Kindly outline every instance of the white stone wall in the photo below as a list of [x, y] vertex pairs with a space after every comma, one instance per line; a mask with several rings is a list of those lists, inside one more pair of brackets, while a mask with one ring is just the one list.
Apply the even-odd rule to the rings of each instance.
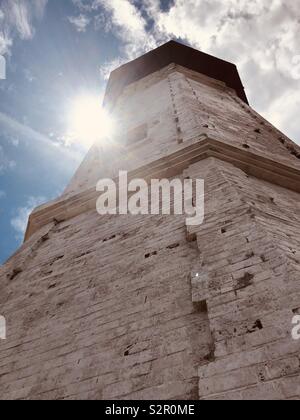
[[[13, 257], [0, 270], [0, 312], [7, 320], [7, 341], [0, 341], [0, 396], [4, 399], [198, 399], [246, 399], [250, 398], [299, 399], [299, 342], [291, 339], [291, 319], [300, 307], [299, 263], [300, 239], [299, 194], [248, 175], [220, 156], [195, 162], [178, 177], [204, 178], [206, 214], [204, 225], [187, 229], [184, 216], [100, 216], [83, 201], [81, 214], [52, 222], [37, 230]], [[95, 145], [74, 178], [62, 199], [94, 187], [99, 178], [115, 177], [120, 169], [132, 170], [182, 149], [205, 133], [222, 142], [256, 154], [258, 159], [268, 157], [274, 160], [274, 175], [280, 162], [299, 170], [299, 148], [258, 115], [223, 84], [174, 65], [170, 66], [126, 88], [116, 104], [115, 116], [119, 123], [119, 135], [108, 145]], [[127, 137], [137, 139], [146, 132], [148, 137], [127, 146]], [[74, 198], [78, 207], [81, 203], [81, 195]], [[71, 208], [64, 211], [72, 215]]]

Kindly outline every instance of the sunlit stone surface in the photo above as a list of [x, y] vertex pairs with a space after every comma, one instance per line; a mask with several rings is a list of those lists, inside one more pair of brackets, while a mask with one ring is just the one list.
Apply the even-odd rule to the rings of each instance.
[[[249, 107], [234, 66], [225, 67], [222, 61], [216, 60], [212, 69], [200, 73], [195, 61], [208, 60], [204, 55], [171, 43], [132, 64], [113, 77], [108, 87], [106, 103], [114, 118], [117, 130], [111, 139], [94, 145], [61, 198], [38, 209], [31, 215], [24, 245], [0, 270], [0, 312], [7, 320], [7, 339], [0, 342], [0, 396], [6, 399], [300, 399], [299, 341], [292, 340], [292, 317], [300, 312], [300, 182], [299, 148]], [[96, 183], [100, 178], [117, 177], [119, 169], [133, 171], [141, 177], [164, 176], [205, 179], [205, 222], [202, 226], [186, 227], [185, 216], [99, 216], [96, 211]], [[136, 74], [136, 79], [127, 84], [119, 83], [130, 74]]]

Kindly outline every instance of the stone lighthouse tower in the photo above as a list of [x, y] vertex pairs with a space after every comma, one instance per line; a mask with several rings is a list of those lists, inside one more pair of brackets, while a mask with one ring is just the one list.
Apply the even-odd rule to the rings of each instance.
[[[0, 341], [0, 397], [4, 399], [300, 399], [299, 358], [300, 340], [292, 333], [300, 308], [300, 148], [249, 107], [237, 70], [234, 65], [174, 42], [169, 43], [114, 71], [109, 80], [105, 100], [117, 123], [118, 131], [107, 145], [94, 145], [63, 195], [56, 200], [36, 209], [30, 217], [24, 245], [0, 270], [0, 313], [6, 318], [7, 338]], [[205, 220], [200, 226], [187, 226], [185, 215], [113, 215], [99, 216], [96, 210], [96, 182], [102, 178], [116, 178], [119, 170], [127, 170], [131, 178], [156, 178], [205, 179]]]

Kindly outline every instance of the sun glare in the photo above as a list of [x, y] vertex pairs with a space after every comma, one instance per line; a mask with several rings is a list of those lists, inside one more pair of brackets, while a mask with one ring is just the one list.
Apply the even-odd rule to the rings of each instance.
[[86, 146], [89, 146], [95, 142], [100, 140], [104, 141], [112, 135], [114, 126], [112, 118], [106, 110], [102, 107], [100, 98], [93, 96], [82, 96], [77, 98], [71, 108], [69, 119], [69, 132], [73, 142], [78, 142]]

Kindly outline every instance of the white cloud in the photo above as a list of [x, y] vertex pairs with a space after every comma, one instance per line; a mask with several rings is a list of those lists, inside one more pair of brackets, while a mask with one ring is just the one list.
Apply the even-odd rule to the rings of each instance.
[[80, 16], [73, 16], [68, 18], [69, 22], [74, 25], [77, 31], [80, 32], [85, 32], [90, 22], [90, 20], [86, 15], [82, 14], [78, 15]]
[[0, 54], [4, 55], [9, 53], [12, 46], [14, 38], [18, 37], [24, 40], [31, 39], [35, 34], [34, 25], [35, 20], [39, 20], [42, 19], [48, 0], [1, 0], [0, 11]]
[[250, 101], [254, 108], [265, 116], [287, 134], [300, 143], [300, 130], [296, 125], [299, 113], [299, 102], [297, 93], [300, 89], [300, 9], [293, 0], [231, 0], [226, 2], [219, 0], [176, 0], [168, 13], [162, 13], [159, 8], [159, 0], [150, 0], [149, 12], [155, 22], [154, 32], [166, 34], [171, 38], [178, 37], [184, 39], [194, 47], [237, 64]]
[[20, 239], [24, 234], [26, 230], [27, 225], [29, 216], [34, 209], [46, 201], [46, 198], [41, 196], [35, 197], [32, 196], [27, 199], [27, 201], [24, 206], [17, 209], [14, 216], [11, 221], [11, 225], [16, 232], [17, 234], [17, 238]]
[[105, 20], [102, 16], [99, 21], [99, 14], [96, 18], [96, 28], [100, 29], [102, 20], [104, 20], [103, 25], [105, 31], [111, 30], [115, 36], [119, 38], [121, 42], [120, 50], [122, 50], [121, 55], [110, 61], [103, 64], [100, 70], [100, 74], [104, 79], [108, 79], [109, 75], [114, 69], [127, 62], [134, 59], [143, 54], [155, 48], [169, 39], [162, 33], [154, 33], [147, 31], [147, 21], [140, 11], [130, 1], [124, 0], [95, 0], [92, 5], [93, 11], [103, 7], [105, 11]]
[[0, 191], [0, 199], [2, 199], [6, 197], [6, 195], [5, 191], [1, 190]]
[[300, 102], [299, 91], [288, 90], [275, 100], [271, 102], [270, 106], [266, 112], [266, 116], [269, 120], [273, 121], [276, 126], [283, 128], [283, 131], [288, 131], [292, 139], [297, 140], [300, 145], [299, 117], [300, 106]]
[[295, 55], [292, 59], [292, 67], [291, 69], [293, 77], [297, 80], [300, 79], [300, 55]]
[[119, 37], [123, 41], [124, 45], [122, 46], [123, 54], [126, 59], [135, 59], [138, 55], [157, 47], [160, 38], [158, 34], [156, 36], [146, 31], [147, 22], [140, 12], [131, 2], [122, 0], [96, 0], [94, 3], [94, 7], [99, 6], [103, 7], [108, 14], [108, 16], [111, 20], [111, 24], [115, 35]]
[[106, 78], [112, 70], [128, 61], [133, 59], [142, 54], [153, 49], [168, 39], [163, 33], [152, 33], [147, 30], [147, 21], [140, 11], [135, 6], [131, 1], [123, 0], [93, 0], [85, 2], [78, 0], [73, 0], [73, 2], [82, 13], [89, 14], [90, 23], [92, 21], [96, 30], [103, 30], [107, 32], [111, 31], [121, 42], [121, 52], [120, 56], [108, 62], [104, 63], [100, 70], [102, 77]]
[[19, 139], [17, 138], [12, 138], [11, 137], [10, 142], [14, 147], [18, 147], [19, 145]]
[[2, 146], [0, 144], [0, 175], [4, 173], [5, 171], [13, 169], [16, 165], [15, 161], [9, 159], [6, 155], [4, 151]]
[[111, 72], [115, 69], [126, 63], [128, 60], [128, 59], [120, 57], [117, 58], [111, 61], [104, 63], [100, 68], [100, 75], [104, 80], [108, 80], [109, 77]]

